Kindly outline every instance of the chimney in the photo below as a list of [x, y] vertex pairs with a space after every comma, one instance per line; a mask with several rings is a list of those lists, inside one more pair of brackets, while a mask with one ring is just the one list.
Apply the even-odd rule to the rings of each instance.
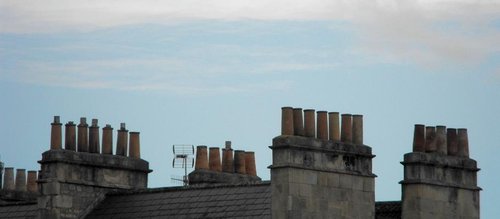
[[469, 157], [469, 153], [468, 138], [467, 129], [461, 128], [462, 129], [458, 129], [458, 153], [457, 155], [459, 156], [468, 158]]
[[328, 140], [328, 129], [327, 112], [325, 111], [318, 111], [317, 114], [317, 138], [323, 140]]
[[139, 138], [140, 133], [138, 132], [130, 132], [130, 142], [129, 153], [129, 157], [140, 159], [140, 136]]
[[72, 122], [74, 121], [69, 121], [69, 122], [65, 124], [65, 149], [67, 150], [76, 151], [76, 125]]
[[414, 133], [413, 148], [413, 152], [425, 152], [425, 126], [421, 124], [416, 124], [415, 126]]
[[51, 123], [51, 145], [50, 149], [53, 150], [57, 150], [62, 149], [62, 145], [61, 132], [62, 132], [61, 128], [62, 124], [60, 122], [60, 117], [58, 116], [54, 116], [54, 121], [55, 122]]
[[426, 134], [425, 147], [425, 151], [428, 152], [435, 152], [437, 151], [436, 138], [436, 129], [437, 128], [428, 126], [427, 128], [426, 126]]
[[329, 139], [335, 141], [340, 141], [340, 137], [339, 122], [339, 113], [337, 112], [330, 112], [329, 115]]
[[106, 124], [106, 126], [101, 130], [103, 130], [102, 145], [102, 153], [105, 154], [113, 154], [112, 148], [113, 142], [112, 137], [112, 133], [113, 129], [110, 124]]
[[302, 108], [294, 108], [293, 111], [293, 118], [294, 130], [294, 134], [298, 136], [304, 136], [304, 128], [303, 115]]
[[32, 171], [28, 171], [27, 186], [27, 191], [30, 192], [38, 192], [38, 188], [36, 180], [37, 180], [37, 171], [31, 170]]
[[352, 118], [352, 133], [353, 143], [359, 145], [363, 145], [363, 116], [361, 115], [353, 115]]
[[231, 141], [226, 141], [224, 150], [223, 148], [222, 151], [223, 156], [222, 161], [222, 170], [223, 172], [232, 173], [234, 172], [233, 155], [233, 151], [231, 148]]
[[88, 124], [86, 123], [86, 119], [85, 117], [81, 117], [80, 119], [80, 123], [78, 126], [78, 152], [88, 152]]
[[245, 171], [247, 175], [253, 176], [257, 176], [256, 172], [255, 157], [254, 152], [245, 152]]
[[15, 189], [14, 176], [14, 168], [12, 167], [6, 167], [4, 170], [4, 180], [3, 189], [6, 190], [13, 190]]
[[26, 170], [24, 169], [17, 169], [16, 173], [15, 188], [16, 191], [26, 191]]
[[219, 148], [217, 147], [210, 147], [209, 150], [209, 166], [210, 170], [218, 172], [222, 172], [221, 163]]
[[292, 107], [282, 107], [282, 135], [294, 135], [293, 114], [293, 111]]
[[457, 130], [453, 128], [448, 128], [447, 131], [447, 151], [448, 155], [453, 156], [457, 156], [458, 154], [458, 143], [457, 134]]
[[304, 122], [305, 136], [315, 138], [316, 131], [315, 130], [315, 110], [313, 109], [305, 109], [304, 112]]
[[197, 146], [195, 169], [195, 170], [202, 169], [207, 169], [208, 171], [209, 167], [207, 157], [207, 146]]
[[342, 122], [341, 127], [342, 125], [341, 136], [341, 141], [347, 143], [352, 143], [352, 115], [350, 114], [343, 114], [341, 115], [342, 119]]
[[126, 127], [125, 123], [121, 123], [120, 126], [120, 130], [118, 130], [117, 142], [116, 155], [127, 156], [128, 135], [128, 129], [127, 131]]
[[92, 124], [89, 128], [89, 152], [92, 153], [100, 153], [99, 131], [98, 120], [96, 119], [92, 119]]
[[446, 155], [447, 153], [447, 143], [446, 130], [446, 126], [437, 126], [436, 129], [436, 143], [437, 151], [439, 154]]
[[241, 150], [235, 150], [234, 158], [234, 162], [235, 172], [241, 174], [246, 174], [245, 156], [245, 151]]

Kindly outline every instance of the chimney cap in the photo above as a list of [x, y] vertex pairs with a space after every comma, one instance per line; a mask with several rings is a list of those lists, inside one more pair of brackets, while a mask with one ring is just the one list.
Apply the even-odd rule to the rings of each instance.
[[94, 119], [96, 118], [92, 119], [92, 126], [94, 126], [94, 127], [98, 125], [98, 119]]
[[126, 124], [124, 123], [120, 123], [120, 130], [126, 130]]
[[302, 110], [302, 108], [293, 108], [293, 110]]
[[54, 116], [54, 120], [53, 123], [56, 124], [60, 124], [60, 116]]
[[140, 134], [140, 132], [134, 131], [132, 131], [128, 133], [132, 134]]
[[315, 111], [315, 109], [304, 109], [304, 111]]
[[225, 141], [225, 149], [231, 149], [231, 141]]
[[285, 106], [283, 107], [281, 108], [283, 109], [294, 109], [290, 106]]
[[81, 117], [80, 120], [81, 125], [82, 124], [86, 124], [86, 117]]
[[317, 111], [317, 113], [327, 113], [327, 111], [321, 110], [322, 111]]
[[330, 112], [327, 114], [339, 114], [339, 112]]

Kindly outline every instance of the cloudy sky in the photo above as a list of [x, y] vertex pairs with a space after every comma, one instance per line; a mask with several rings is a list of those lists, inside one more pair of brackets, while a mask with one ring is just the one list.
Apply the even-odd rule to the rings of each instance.
[[0, 115], [1, 159], [6, 165], [18, 168], [36, 169], [40, 153], [48, 149], [50, 125], [53, 115], [60, 115], [63, 122], [78, 121], [80, 117], [98, 118], [102, 126], [109, 123], [116, 128], [120, 122], [126, 122], [130, 130], [141, 131], [142, 157], [151, 163], [150, 187], [173, 185], [170, 178], [180, 176], [182, 171], [171, 169], [171, 145], [176, 144], [222, 146], [226, 140], [232, 140], [235, 148], [256, 151], [258, 175], [269, 180], [270, 150], [271, 139], [280, 133], [280, 107], [290, 106], [365, 115], [365, 143], [372, 146], [375, 154], [374, 171], [377, 175], [377, 200], [400, 200], [401, 161], [403, 154], [411, 150], [413, 125], [417, 123], [469, 128], [471, 155], [480, 165], [479, 185], [484, 189], [481, 195], [482, 217], [492, 218], [500, 213], [494, 204], [500, 196], [498, 171], [500, 167], [493, 152], [500, 141], [500, 27], [500, 1], [444, 0], [406, 1], [265, 1], [211, 0], [164, 1], [150, 0], [64, 1], [60, 0], [30, 1], [0, 0]]

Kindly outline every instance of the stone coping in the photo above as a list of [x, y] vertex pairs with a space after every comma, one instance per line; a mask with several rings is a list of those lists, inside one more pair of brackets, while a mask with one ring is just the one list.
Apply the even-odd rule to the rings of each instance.
[[407, 165], [414, 165], [421, 164], [425, 165], [441, 167], [446, 168], [463, 169], [476, 172], [480, 170], [477, 166], [477, 162], [475, 160], [465, 157], [451, 156], [434, 153], [412, 152], [404, 155], [404, 160], [400, 163], [406, 166]]

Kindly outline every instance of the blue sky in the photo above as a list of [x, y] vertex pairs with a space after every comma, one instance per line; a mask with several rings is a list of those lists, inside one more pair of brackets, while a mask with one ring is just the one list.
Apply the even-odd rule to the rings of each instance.
[[152, 169], [149, 185], [153, 187], [172, 185], [170, 177], [182, 175], [182, 171], [171, 168], [171, 145], [176, 144], [223, 146], [225, 140], [232, 140], [234, 148], [256, 151], [258, 174], [264, 179], [270, 179], [267, 166], [271, 164], [271, 139], [280, 133], [280, 107], [290, 106], [364, 115], [365, 143], [371, 146], [377, 156], [374, 160], [377, 200], [400, 200], [401, 161], [404, 153], [411, 151], [414, 123], [468, 128], [471, 158], [477, 159], [480, 167], [479, 184], [484, 190], [481, 194], [481, 209], [483, 218], [492, 218], [500, 213], [495, 204], [500, 196], [498, 170], [500, 166], [494, 154], [500, 140], [500, 100], [500, 3], [493, 1], [375, 1], [371, 3], [333, 1], [277, 1], [270, 3], [263, 1], [152, 1], [39, 1], [24, 2], [0, 0], [0, 115], [1, 159], [6, 165], [18, 168], [37, 169], [41, 153], [48, 149], [52, 116], [60, 115], [63, 122], [78, 121], [80, 117], [98, 118], [100, 125], [110, 124], [116, 129], [124, 121], [130, 130], [141, 132], [142, 157], [149, 161]]

